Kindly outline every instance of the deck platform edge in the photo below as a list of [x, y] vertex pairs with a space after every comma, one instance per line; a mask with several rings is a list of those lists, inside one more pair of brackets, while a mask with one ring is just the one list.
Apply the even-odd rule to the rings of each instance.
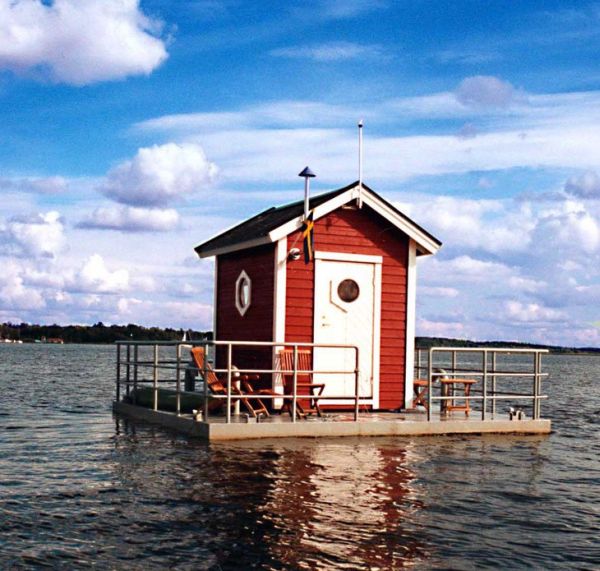
[[129, 417], [159, 425], [196, 437], [211, 441], [218, 441], [275, 438], [298, 437], [308, 437], [405, 436], [436, 436], [463, 434], [549, 434], [551, 430], [551, 420], [547, 419], [511, 421], [507, 420], [474, 420], [452, 419], [430, 422], [419, 420], [389, 420], [346, 422], [327, 422], [301, 421], [294, 423], [209, 423], [196, 421], [189, 417], [178, 416], [170, 412], [153, 410], [121, 402], [113, 402], [113, 408], [115, 412]]

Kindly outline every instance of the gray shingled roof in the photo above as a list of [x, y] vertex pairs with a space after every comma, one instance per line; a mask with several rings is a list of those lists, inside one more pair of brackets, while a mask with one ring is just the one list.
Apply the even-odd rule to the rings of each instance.
[[[277, 207], [272, 207], [195, 247], [195, 251], [200, 255], [210, 251], [233, 247], [238, 244], [266, 238], [270, 232], [290, 221], [302, 215], [304, 211], [304, 199], [296, 202]], [[309, 206], [311, 210], [320, 205], [356, 186], [359, 182], [355, 182], [342, 188], [324, 193], [310, 198]], [[391, 204], [364, 184], [363, 188], [375, 195], [401, 216], [433, 239], [437, 244], [442, 243], [407, 217]]]

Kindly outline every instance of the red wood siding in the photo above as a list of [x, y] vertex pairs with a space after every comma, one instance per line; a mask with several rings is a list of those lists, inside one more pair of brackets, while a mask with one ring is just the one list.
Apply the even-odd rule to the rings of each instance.
[[[274, 244], [246, 250], [217, 256], [217, 287], [216, 306], [217, 316], [217, 340], [273, 341], [274, 258], [275, 252]], [[240, 368], [272, 368], [271, 349], [258, 350], [254, 348], [234, 348], [233, 363]], [[245, 314], [241, 316], [235, 304], [235, 284], [243, 269], [251, 280], [251, 303]], [[219, 367], [223, 367], [224, 352], [219, 350], [217, 362]]]
[[[381, 330], [380, 353], [380, 409], [395, 409], [404, 406], [404, 384], [408, 247], [408, 237], [368, 207], [364, 205], [361, 210], [340, 208], [315, 222], [314, 239], [315, 250], [357, 254], [378, 255], [383, 256], [382, 273]], [[286, 341], [313, 342], [313, 310], [314, 263], [304, 264], [303, 257], [297, 261], [287, 263]], [[302, 247], [302, 240], [297, 231], [288, 237], [288, 247]]]

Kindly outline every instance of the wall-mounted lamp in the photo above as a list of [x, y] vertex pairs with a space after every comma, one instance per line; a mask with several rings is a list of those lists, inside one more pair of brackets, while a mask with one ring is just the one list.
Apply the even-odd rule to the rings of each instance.
[[295, 261], [299, 259], [300, 259], [301, 253], [300, 249], [298, 248], [293, 248], [289, 250], [288, 257], [287, 256], [288, 261]]

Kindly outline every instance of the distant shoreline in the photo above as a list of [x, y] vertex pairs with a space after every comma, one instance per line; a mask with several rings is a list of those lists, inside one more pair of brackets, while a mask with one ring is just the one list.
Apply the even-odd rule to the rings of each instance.
[[[18, 324], [8, 323], [0, 323], [0, 345], [5, 340], [12, 342], [35, 343], [66, 343], [110, 344], [120, 340], [153, 340], [168, 341], [193, 340], [212, 339], [212, 332], [171, 328], [146, 327], [134, 324], [120, 325], [106, 325], [99, 322], [93, 325], [43, 325], [23, 323]], [[433, 346], [440, 347], [499, 347], [548, 349], [552, 354], [578, 355], [600, 355], [600, 348], [590, 347], [569, 347], [510, 341], [476, 341], [452, 338], [418, 336], [415, 340], [416, 347], [425, 349]]]

